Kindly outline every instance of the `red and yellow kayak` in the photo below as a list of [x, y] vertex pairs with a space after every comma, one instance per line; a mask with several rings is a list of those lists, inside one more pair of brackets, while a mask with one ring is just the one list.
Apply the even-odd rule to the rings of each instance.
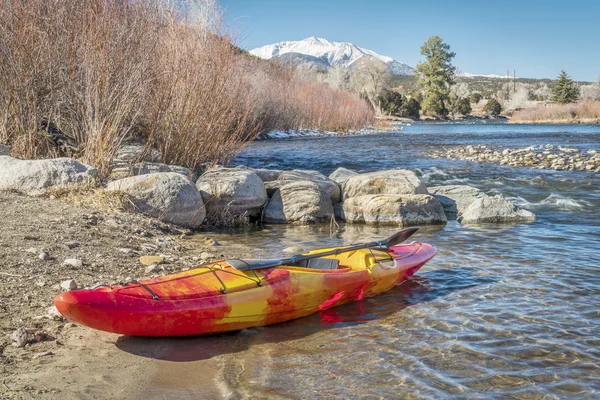
[[[254, 326], [273, 324], [298, 318], [352, 301], [379, 294], [406, 280], [435, 255], [437, 251], [433, 246], [423, 243], [394, 245], [388, 252], [365, 249], [355, 250], [326, 257], [337, 269], [319, 269], [296, 266], [280, 266], [262, 269], [240, 270], [226, 260], [214, 262], [184, 272], [137, 282], [64, 292], [55, 298], [55, 304], [60, 313], [69, 320], [104, 331], [133, 336], [181, 336], [206, 334], [243, 329]], [[315, 253], [333, 249], [319, 249]]]

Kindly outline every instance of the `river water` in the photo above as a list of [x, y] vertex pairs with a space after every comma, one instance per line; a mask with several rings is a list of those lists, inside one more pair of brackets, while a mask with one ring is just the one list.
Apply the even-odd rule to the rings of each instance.
[[[493, 225], [463, 225], [451, 220], [446, 226], [423, 229], [413, 238], [436, 245], [439, 254], [408, 282], [382, 295], [322, 312], [296, 321], [193, 340], [185, 352], [190, 359], [203, 358], [218, 361], [221, 395], [232, 398], [540, 398], [600, 398], [600, 174], [529, 169], [423, 157], [419, 153], [440, 145], [465, 144], [487, 144], [520, 147], [549, 144], [600, 150], [600, 126], [567, 125], [549, 126], [486, 124], [415, 124], [400, 131], [366, 136], [274, 140], [252, 143], [233, 163], [259, 167], [315, 169], [329, 175], [338, 165], [362, 172], [393, 168], [412, 168], [428, 185], [469, 184], [490, 194], [501, 193], [539, 216], [536, 223]], [[362, 242], [391, 235], [397, 228], [341, 225], [339, 233], [331, 234], [329, 226], [292, 227], [271, 225], [262, 230], [216, 235], [217, 240], [251, 245], [258, 255], [274, 256], [290, 245], [310, 248]], [[193, 385], [181, 391], [153, 391], [156, 396], [167, 393], [193, 397]]]

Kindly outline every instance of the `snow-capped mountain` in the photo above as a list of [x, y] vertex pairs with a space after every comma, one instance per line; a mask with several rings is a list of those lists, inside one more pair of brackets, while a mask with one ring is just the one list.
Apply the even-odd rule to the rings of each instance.
[[459, 76], [467, 78], [479, 78], [477, 77], [483, 78], [504, 79], [512, 79], [512, 76], [503, 75], [491, 74], [476, 74], [465, 72], [459, 74]]
[[343, 42], [335, 42], [314, 36], [300, 41], [286, 41], [260, 47], [249, 51], [253, 55], [265, 59], [278, 58], [285, 62], [305, 62], [314, 64], [319, 68], [327, 69], [332, 67], [341, 66], [349, 68], [359, 59], [366, 56], [377, 59], [388, 65], [391, 73], [398, 75], [413, 75], [413, 68], [390, 57], [380, 55], [370, 50], [359, 47], [351, 43]]

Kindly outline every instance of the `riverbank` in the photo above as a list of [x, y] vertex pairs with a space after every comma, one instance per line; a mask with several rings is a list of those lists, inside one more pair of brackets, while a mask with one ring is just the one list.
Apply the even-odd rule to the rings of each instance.
[[593, 125], [600, 124], [600, 118], [569, 118], [547, 119], [532, 120], [512, 118], [513, 117], [507, 117], [507, 123], [513, 124], [534, 125], [538, 124], [543, 125], [547, 125], [558, 124], [562, 125], [579, 124], [588, 124]]
[[[100, 283], [124, 282], [181, 271], [195, 266], [212, 257], [251, 257], [247, 249], [224, 242], [214, 247], [215, 242], [203, 235], [188, 237], [175, 227], [141, 215], [87, 205], [73, 199], [58, 199], [47, 196], [35, 197], [0, 190], [0, 218], [2, 222], [0, 274], [0, 307], [2, 311], [0, 322], [0, 397], [4, 399], [19, 399], [130, 398], [144, 392], [150, 381], [156, 380], [166, 361], [159, 361], [176, 350], [178, 342], [167, 341], [149, 346], [131, 339], [127, 343], [127, 353], [119, 348], [120, 336], [93, 330], [70, 323], [61, 318], [53, 307], [53, 298], [64, 290], [91, 286]], [[206, 360], [205, 373], [200, 378], [209, 397], [215, 397], [217, 384], [213, 381], [218, 366]], [[20, 328], [31, 330], [24, 347], [17, 347], [11, 343], [11, 334]], [[160, 256], [163, 260], [158, 264], [145, 265], [139, 260], [143, 256]]]

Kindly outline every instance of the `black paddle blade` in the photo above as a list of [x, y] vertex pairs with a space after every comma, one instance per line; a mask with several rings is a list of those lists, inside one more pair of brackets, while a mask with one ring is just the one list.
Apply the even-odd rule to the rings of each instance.
[[404, 229], [391, 236], [384, 242], [381, 245], [389, 248], [405, 241], [409, 238], [421, 228], [418, 227], [414, 227], [410, 228]]

